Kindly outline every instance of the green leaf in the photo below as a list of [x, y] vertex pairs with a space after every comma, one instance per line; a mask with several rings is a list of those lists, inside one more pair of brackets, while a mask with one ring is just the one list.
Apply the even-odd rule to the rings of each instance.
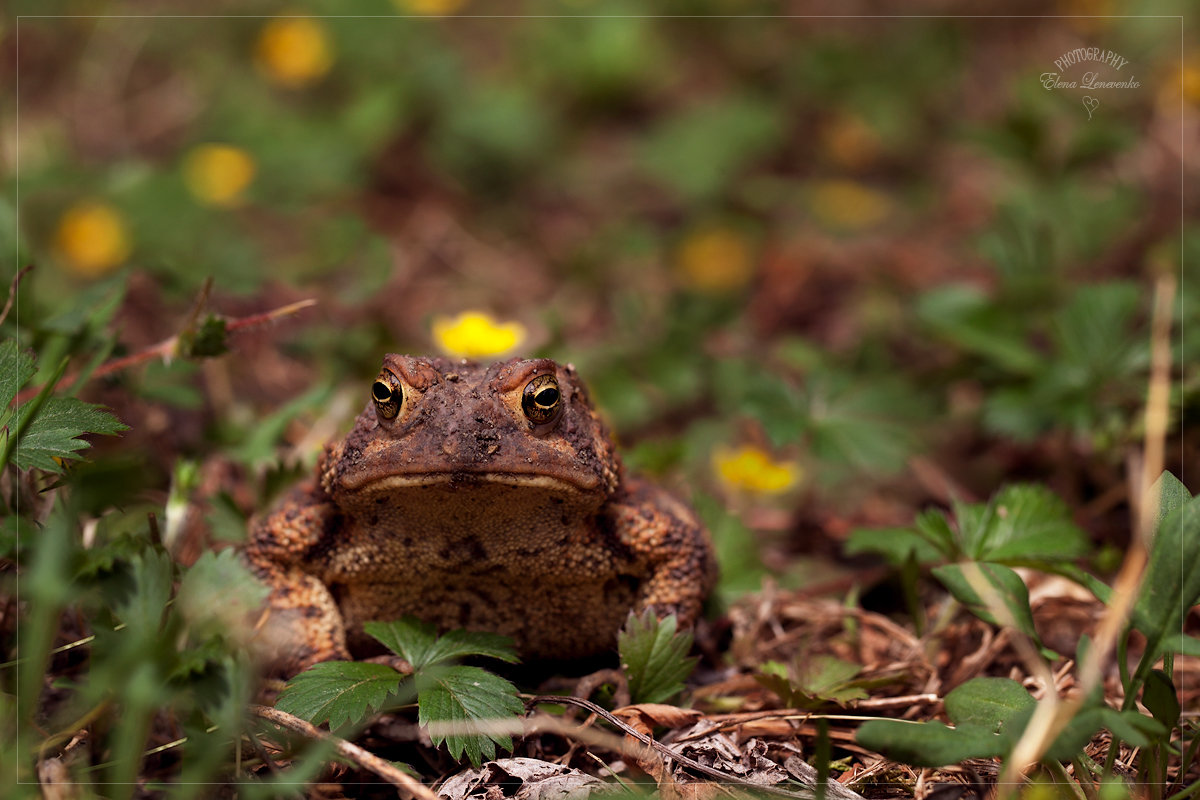
[[1088, 540], [1086, 534], [1073, 523], [1070, 510], [1063, 501], [1042, 485], [1014, 485], [1003, 488], [986, 504], [954, 504], [961, 545], [966, 554], [974, 560], [1019, 563], [1068, 560], [1087, 553]]
[[[77, 451], [90, 447], [90, 443], [78, 438], [85, 433], [114, 434], [128, 428], [102, 407], [71, 398], [56, 398], [49, 395], [65, 367], [65, 359], [52, 382], [48, 382], [37, 397], [13, 409], [9, 407], [21, 388], [36, 372], [34, 357], [20, 349], [15, 340], [10, 339], [0, 343], [0, 404], [0, 434], [5, 439], [0, 445], [6, 456], [20, 469], [40, 468], [52, 472], [62, 472], [62, 467], [55, 459], [78, 459]], [[8, 441], [11, 436], [19, 436], [17, 441]]]
[[879, 720], [866, 721], [857, 731], [856, 740], [859, 745], [880, 753], [891, 759], [919, 767], [937, 767], [958, 763], [971, 758], [991, 758], [1005, 755], [1009, 745], [1006, 739], [982, 727], [967, 725], [952, 728], [940, 722], [908, 723], [897, 720]]
[[440, 122], [432, 143], [432, 151], [437, 160], [478, 192], [497, 193], [509, 190], [514, 182], [537, 168], [542, 154], [552, 147], [557, 137], [555, 118], [528, 87], [519, 83], [488, 80], [467, 88], [465, 92], [457, 92], [454, 102], [448, 103], [439, 116]]
[[759, 674], [754, 676], [756, 681], [762, 686], [778, 696], [785, 706], [795, 706], [792, 683], [789, 677], [788, 667], [785, 663], [771, 660], [759, 664]]
[[8, 408], [22, 386], [32, 378], [36, 371], [34, 359], [29, 353], [21, 350], [13, 338], [0, 342], [0, 419]]
[[778, 375], [759, 369], [757, 365], [738, 360], [729, 360], [716, 365], [717, 377], [715, 387], [720, 405], [730, 415], [747, 416], [757, 420], [773, 445], [779, 447], [796, 441], [805, 429], [805, 416], [800, 394], [791, 382]]
[[1142, 299], [1142, 291], [1137, 284], [1127, 281], [1110, 281], [1079, 287], [1065, 305], [1052, 318], [1054, 332], [1062, 359], [1085, 374], [1090, 381], [1102, 380], [1107, 377], [1126, 377], [1143, 362], [1145, 349], [1140, 339], [1133, 335], [1132, 322]]
[[16, 459], [16, 452], [19, 441], [24, 438], [30, 424], [40, 412], [43, 406], [49, 399], [66, 369], [69, 359], [65, 355], [59, 359], [57, 367], [52, 371], [34, 398], [18, 407], [15, 412], [7, 408], [0, 409], [0, 420], [4, 436], [3, 440], [0, 444], [0, 467], [5, 467]]
[[893, 566], [902, 566], [911, 555], [920, 563], [931, 563], [943, 560], [944, 554], [924, 536], [911, 528], [885, 528], [881, 529], [855, 529], [847, 540], [844, 548], [847, 555], [855, 555], [863, 553], [876, 553], [882, 556]]
[[779, 109], [763, 99], [744, 94], [710, 101], [667, 117], [650, 132], [641, 149], [641, 160], [652, 174], [687, 200], [709, 200], [726, 189], [742, 170], [767, 151], [779, 140], [783, 130]]
[[813, 710], [829, 704], [844, 705], [850, 701], [867, 697], [867, 692], [853, 681], [861, 670], [860, 665], [827, 655], [822, 655], [811, 658], [797, 660], [792, 671], [795, 680], [789, 680], [786, 666], [777, 662], [767, 662], [764, 666], [763, 674], [755, 677], [759, 683], [777, 694], [789, 706]]
[[292, 399], [265, 418], [256, 419], [252, 427], [245, 431], [236, 447], [230, 450], [231, 457], [249, 466], [257, 468], [265, 464], [274, 464], [278, 456], [278, 445], [288, 427], [294, 425], [298, 416], [306, 411], [328, 407], [332, 393], [328, 385], [319, 384], [308, 391]]
[[[716, 553], [717, 562], [722, 566], [714, 594], [722, 602], [729, 603], [749, 592], [758, 591], [767, 572], [757, 547], [747, 546], [747, 542], [753, 541], [753, 534], [736, 514], [732, 513], [712, 496], [702, 495], [696, 497], [695, 508], [711, 534]], [[705, 447], [709, 446], [710, 439], [706, 438]]]
[[478, 667], [454, 665], [450, 662], [467, 657], [482, 656], [514, 663], [518, 660], [509, 637], [488, 633], [452, 630], [439, 637], [434, 625], [409, 617], [396, 622], [364, 622], [364, 630], [412, 665], [419, 709], [419, 724], [431, 727], [430, 734], [435, 744], [445, 743], [454, 759], [460, 759], [464, 752], [474, 765], [478, 766], [484, 758], [494, 758], [496, 744], [508, 750], [512, 747], [511, 736], [479, 729], [479, 724], [494, 720], [505, 720], [524, 711], [516, 689], [510, 682]]
[[[968, 681], [948, 693], [944, 702], [947, 715], [958, 725], [973, 725], [996, 733], [1011, 732], [1013, 727], [1019, 732], [1028, 716], [1036, 705], [1034, 698], [1017, 682], [1007, 678], [979, 677]], [[1014, 726], [1014, 721], [1022, 724]]]
[[1084, 555], [1088, 548], [1087, 534], [1074, 524], [1070, 509], [1064, 502], [1045, 487], [1038, 485], [1014, 485], [1003, 488], [990, 502], [986, 528], [978, 533], [976, 559], [1003, 562], [1014, 562], [1066, 560]]
[[347, 724], [360, 724], [372, 713], [394, 702], [404, 676], [391, 667], [380, 664], [339, 661], [329, 661], [316, 664], [292, 678], [281, 692], [275, 705], [278, 709], [317, 724], [328, 722], [332, 729]]
[[1103, 726], [1102, 711], [1098, 706], [1082, 710], [1069, 721], [1046, 752], [1046, 757], [1062, 761], [1067, 761], [1077, 756]]
[[806, 382], [804, 396], [809, 422], [810, 446], [816, 457], [830, 467], [849, 466], [860, 472], [885, 473], [901, 470], [920, 442], [913, 428], [924, 416], [921, 398], [910, 386], [897, 379], [882, 379], [876, 375], [869, 382], [848, 373], [828, 371], [811, 374]]
[[1023, 328], [1012, 314], [988, 298], [977, 288], [965, 286], [949, 286], [925, 292], [917, 302], [917, 316], [937, 333], [962, 349], [978, 354], [1010, 372], [1022, 374], [1036, 372], [1045, 362], [1028, 344]]
[[[978, 573], [994, 591], [1009, 612], [1017, 629], [1024, 633], [1041, 647], [1041, 643], [1035, 628], [1030, 607], [1027, 588], [1018, 574], [1004, 565], [985, 562], [972, 562], [968, 564], [949, 564], [933, 568], [932, 572], [955, 597], [977, 616], [989, 623], [999, 625], [999, 621], [972, 584], [967, 575], [971, 566], [978, 566]], [[1055, 657], [1054, 653], [1048, 653], [1049, 657]]]
[[1146, 747], [1156, 741], [1165, 741], [1169, 731], [1161, 722], [1134, 709], [1122, 711], [1105, 706], [1101, 710], [1101, 721], [1117, 737], [1135, 747]]
[[1161, 652], [1171, 652], [1194, 657], [1200, 657], [1200, 638], [1193, 637], [1179, 632], [1173, 633], [1169, 632], [1162, 639]]
[[458, 666], [435, 666], [421, 670], [414, 676], [418, 691], [419, 725], [427, 726], [435, 746], [445, 743], [451, 756], [459, 760], [465, 752], [473, 765], [478, 766], [486, 759], [495, 758], [495, 744], [509, 751], [513, 747], [510, 735], [486, 730], [486, 722], [501, 720], [506, 721], [523, 712], [524, 708], [514, 684], [479, 667]]
[[850, 700], [866, 697], [866, 693], [859, 687], [850, 684], [862, 669], [860, 665], [827, 655], [820, 655], [803, 661], [797, 664], [797, 685], [805, 692], [814, 696], [844, 703]]
[[225, 319], [209, 312], [200, 323], [184, 330], [179, 336], [177, 348], [178, 355], [183, 358], [193, 359], [218, 356], [228, 352], [227, 335], [227, 323]]
[[389, 622], [364, 622], [364, 631], [409, 662], [415, 671], [473, 656], [483, 656], [513, 663], [519, 661], [509, 637], [491, 633], [460, 630], [449, 631], [439, 637], [435, 626], [408, 616], [401, 620]]
[[934, 509], [920, 513], [914, 521], [914, 531], [920, 535], [934, 547], [938, 549], [946, 559], [958, 558], [963, 555], [956, 536], [945, 514], [939, 510]]
[[1079, 584], [1090, 591], [1103, 603], [1107, 604], [1112, 594], [1112, 589], [1095, 576], [1073, 564], [1065, 563], [1044, 565], [1045, 571], [1067, 578]]
[[1200, 563], [1200, 496], [1178, 507], [1163, 519], [1152, 544], [1147, 569], [1134, 613], [1134, 625], [1147, 636], [1146, 650], [1137, 672], [1143, 675], [1160, 656], [1164, 639], [1180, 633], [1185, 611], [1200, 602], [1200, 570], [1194, 567]]
[[640, 616], [631, 613], [618, 637], [618, 649], [623, 670], [628, 680], [632, 703], [656, 703], [668, 700], [684, 688], [684, 682], [694, 669], [698, 659], [687, 656], [692, 644], [692, 635], [688, 633], [676, 633], [676, 618], [672, 614], [660, 620], [656, 618], [649, 608]]
[[1151, 713], [1156, 720], [1167, 730], [1174, 728], [1178, 723], [1181, 715], [1181, 705], [1173, 683], [1163, 670], [1154, 669], [1148, 674], [1143, 687], [1142, 698], [1142, 703]]
[[[129, 428], [103, 407], [73, 398], [52, 397], [47, 399], [35, 417], [30, 421], [17, 445], [13, 461], [19, 469], [38, 468], [59, 473], [63, 469], [54, 459], [78, 459], [77, 451], [90, 447], [90, 443], [78, 437], [86, 433], [106, 434], [111, 435]], [[18, 415], [28, 413], [26, 404], [18, 411]]]
[[132, 557], [130, 563], [132, 571], [133, 586], [131, 591], [114, 604], [114, 613], [124, 623], [129, 634], [149, 640], [154, 639], [162, 625], [171, 595], [173, 575], [173, 562], [167, 554], [157, 550], [147, 549]]
[[70, 503], [58, 502], [53, 506], [47, 519], [38, 527], [24, 514], [7, 517], [15, 521], [17, 539], [32, 539], [35, 527], [37, 546], [23, 550], [26, 554], [22, 561], [23, 579], [19, 585], [20, 599], [25, 608], [20, 630], [20, 655], [16, 688], [20, 717], [23, 724], [32, 725], [35, 717], [56, 638], [62, 628], [60, 616], [63, 607], [72, 602], [79, 603], [78, 587], [71, 579], [71, 567], [81, 549], [78, 539], [78, 520]]
[[1098, 705], [1084, 709], [1071, 720], [1047, 750], [1046, 757], [1057, 760], [1066, 761], [1077, 756], [1101, 728], [1108, 728], [1116, 736], [1134, 747], [1147, 747], [1153, 738], [1160, 738], [1166, 732], [1157, 721], [1136, 711], [1118, 711], [1105, 705]]
[[1189, 501], [1191, 496], [1186, 487], [1178, 478], [1168, 471], [1164, 471], [1151, 487], [1151, 496], [1159, 499], [1158, 507], [1155, 522], [1156, 529], [1169, 514]]
[[192, 625], [206, 632], [218, 632], [237, 629], [265, 599], [270, 590], [255, 578], [233, 548], [227, 548], [219, 552], [205, 551], [185, 573], [180, 583], [175, 605]]
[[996, 387], [985, 396], [982, 409], [981, 422], [986, 431], [1015, 439], [1020, 442], [1031, 443], [1042, 433], [1053, 426], [1056, 420], [1055, 414], [1029, 385], [1023, 383], [1018, 385]]

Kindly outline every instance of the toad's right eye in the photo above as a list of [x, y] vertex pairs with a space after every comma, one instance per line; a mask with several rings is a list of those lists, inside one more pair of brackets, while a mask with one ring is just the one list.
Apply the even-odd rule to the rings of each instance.
[[384, 419], [391, 419], [397, 416], [403, 402], [403, 391], [399, 383], [389, 374], [376, 380], [372, 386], [371, 395], [378, 415]]

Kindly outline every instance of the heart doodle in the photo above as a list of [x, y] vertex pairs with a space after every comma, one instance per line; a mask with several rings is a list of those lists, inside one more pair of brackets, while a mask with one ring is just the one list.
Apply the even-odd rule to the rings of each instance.
[[1100, 103], [1099, 99], [1091, 96], [1086, 96], [1081, 100], [1088, 113], [1088, 119], [1092, 120], [1092, 114], [1099, 105]]

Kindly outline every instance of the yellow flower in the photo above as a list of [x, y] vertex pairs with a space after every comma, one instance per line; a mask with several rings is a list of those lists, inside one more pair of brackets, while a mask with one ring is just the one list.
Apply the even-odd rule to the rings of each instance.
[[1163, 70], [1163, 76], [1159, 83], [1159, 89], [1157, 95], [1158, 103], [1165, 111], [1179, 113], [1181, 94], [1183, 101], [1193, 106], [1200, 105], [1200, 59], [1193, 58], [1182, 62], [1176, 60]]
[[478, 311], [466, 311], [455, 317], [436, 316], [432, 324], [433, 336], [439, 348], [445, 353], [453, 357], [472, 359], [497, 356], [513, 350], [526, 339], [526, 329], [518, 322], [499, 322], [489, 315]]
[[869, 227], [883, 220], [892, 211], [892, 204], [887, 195], [853, 181], [845, 180], [827, 180], [819, 182], [812, 188], [810, 198], [810, 209], [814, 216], [827, 227], [850, 230], [856, 230]]
[[98, 277], [113, 270], [128, 258], [131, 248], [125, 223], [120, 213], [107, 204], [96, 201], [86, 201], [70, 207], [60, 219], [55, 236], [55, 249], [73, 272], [88, 278]]
[[1183, 95], [1186, 101], [1194, 105], [1200, 105], [1200, 61], [1192, 61], [1181, 66], [1181, 78]]
[[714, 467], [720, 479], [727, 487], [753, 494], [780, 494], [794, 487], [801, 479], [802, 471], [794, 461], [778, 461], [761, 449], [748, 444], [735, 450], [721, 447], [714, 451], [712, 458]]
[[413, 14], [434, 16], [454, 14], [466, 4], [466, 0], [393, 0], [393, 4], [402, 12]]
[[243, 193], [253, 178], [256, 170], [256, 164], [247, 152], [239, 148], [222, 144], [204, 144], [193, 148], [185, 157], [183, 167], [183, 177], [188, 190], [203, 204], [221, 207], [232, 207], [241, 203]]
[[857, 169], [868, 166], [877, 159], [880, 149], [880, 139], [873, 129], [859, 117], [851, 114], [843, 113], [834, 117], [823, 126], [821, 133], [821, 140], [824, 151], [835, 164], [850, 169]]
[[737, 289], [745, 285], [753, 275], [754, 261], [751, 247], [744, 236], [736, 230], [724, 227], [703, 228], [688, 235], [679, 246], [675, 261], [676, 270], [685, 286], [707, 292], [723, 292]]
[[317, 81], [328, 72], [333, 62], [332, 51], [324, 28], [318, 22], [306, 17], [277, 17], [266, 23], [256, 43], [255, 60], [260, 70], [274, 82], [288, 88], [299, 88]]

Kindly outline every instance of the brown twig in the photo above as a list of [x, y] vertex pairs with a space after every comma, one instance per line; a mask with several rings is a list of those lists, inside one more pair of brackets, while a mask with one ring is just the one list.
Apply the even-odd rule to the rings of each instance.
[[1079, 689], [1080, 696], [1087, 696], [1101, 683], [1103, 668], [1129, 615], [1141, 584], [1148, 558], [1147, 544], [1151, 538], [1158, 505], [1150, 490], [1163, 469], [1166, 433], [1169, 416], [1170, 360], [1170, 331], [1175, 283], [1173, 276], [1164, 275], [1157, 281], [1152, 322], [1151, 371], [1145, 413], [1145, 443], [1139, 484], [1133, 496], [1137, 509], [1134, 534], [1124, 562], [1114, 583], [1112, 597], [1085, 659], [1080, 668]]
[[227, 324], [227, 331], [231, 333], [244, 329], [266, 324], [273, 322], [280, 318], [293, 314], [299, 311], [317, 304], [317, 299], [305, 299], [265, 312], [231, 320]]
[[45, 758], [61, 743], [77, 736], [79, 732], [86, 730], [91, 725], [113, 705], [111, 699], [105, 699], [87, 711], [78, 719], [68, 725], [60, 731], [47, 737], [38, 748], [38, 759]]
[[941, 702], [942, 698], [934, 692], [892, 697], [863, 699], [856, 701], [853, 707], [856, 710], [866, 710], [877, 711], [889, 709], [906, 708], [916, 704], [935, 704]]
[[438, 796], [427, 786], [385, 760], [352, 743], [331, 734], [316, 727], [307, 721], [270, 707], [252, 704], [251, 710], [258, 716], [268, 721], [312, 739], [331, 742], [340, 756], [348, 759], [360, 767], [377, 775], [403, 791], [423, 800], [438, 800]]
[[[132, 354], [108, 361], [96, 368], [90, 375], [90, 380], [103, 377], [155, 359], [168, 360], [177, 355], [180, 338], [183, 334], [176, 334], [156, 344]], [[316, 304], [317, 300], [309, 299], [289, 304], [273, 310], [227, 321], [226, 330], [227, 334], [266, 324]], [[30, 387], [19, 394], [15, 400], [18, 404], [37, 394], [41, 387]], [[79, 377], [78, 371], [63, 377], [64, 384], [73, 384]], [[194, 323], [194, 318], [188, 325], [187, 330], [191, 330]]]
[[2, 311], [0, 311], [0, 325], [4, 322], [8, 314], [14, 303], [18, 288], [19, 283], [28, 272], [33, 269], [33, 265], [27, 265], [17, 272], [11, 281], [9, 294]]

